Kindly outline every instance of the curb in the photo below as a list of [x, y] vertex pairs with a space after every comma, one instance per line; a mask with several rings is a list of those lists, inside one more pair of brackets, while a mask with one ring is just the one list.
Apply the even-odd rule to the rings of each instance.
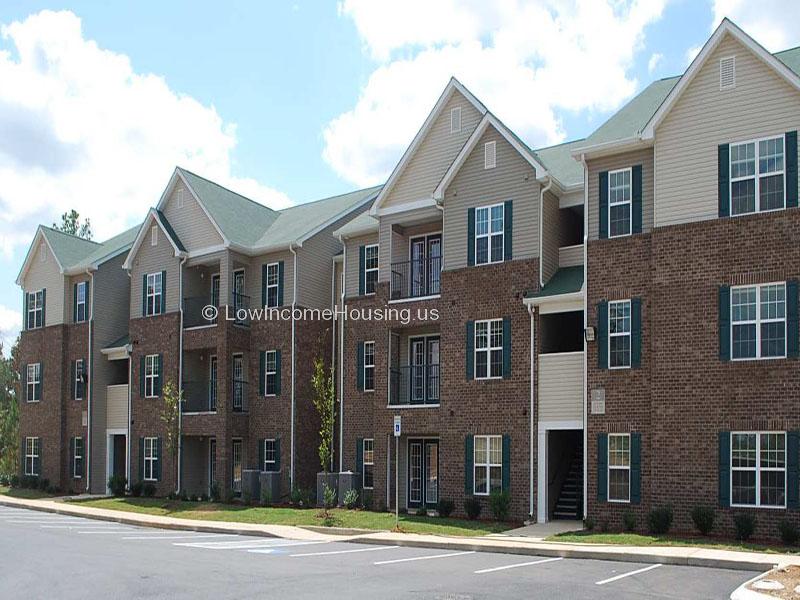
[[767, 595], [747, 588], [747, 586], [754, 582], [767, 576], [770, 571], [760, 574], [743, 583], [735, 590], [730, 594], [730, 600], [775, 600], [776, 596]]

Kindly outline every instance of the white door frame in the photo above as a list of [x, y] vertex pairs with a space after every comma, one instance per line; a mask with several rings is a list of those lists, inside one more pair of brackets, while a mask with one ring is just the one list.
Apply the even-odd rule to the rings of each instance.
[[548, 508], [549, 504], [548, 491], [548, 436], [548, 431], [567, 430], [583, 430], [583, 423], [580, 419], [573, 421], [539, 421], [538, 426], [537, 478], [537, 523], [548, 523]]
[[[130, 458], [129, 453], [127, 450], [129, 448], [128, 441], [128, 432], [126, 428], [115, 428], [111, 429], [106, 429], [106, 490], [109, 494], [111, 491], [108, 485], [108, 481], [113, 472], [113, 452], [114, 448], [113, 443], [113, 437], [116, 435], [124, 435], [126, 439], [126, 473], [130, 472], [129, 463]], [[129, 481], [127, 485], [131, 485]]]

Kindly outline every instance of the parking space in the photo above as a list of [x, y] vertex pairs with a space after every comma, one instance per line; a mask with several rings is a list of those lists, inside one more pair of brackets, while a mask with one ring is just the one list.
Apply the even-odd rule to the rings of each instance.
[[[162, 565], [171, 565], [163, 575], [165, 584], [185, 575], [188, 586], [219, 573], [233, 578], [218, 597], [240, 597], [259, 592], [261, 586], [285, 586], [294, 593], [284, 597], [311, 597], [323, 590], [325, 597], [346, 597], [356, 584], [374, 597], [428, 597], [445, 594], [468, 597], [592, 598], [727, 598], [731, 591], [754, 574], [739, 571], [595, 560], [585, 560], [380, 545], [367, 545], [335, 540], [299, 540], [157, 529], [0, 507], [0, 549], [9, 556], [7, 544], [20, 539], [35, 543], [38, 562], [49, 549], [70, 548], [84, 556], [98, 555], [111, 565], [119, 557], [119, 569], [141, 562], [134, 572], [138, 575], [154, 570], [150, 577], [157, 582]], [[164, 597], [181, 597], [172, 582]], [[8, 576], [0, 574], [0, 587]], [[237, 592], [236, 581], [245, 586]], [[239, 580], [232, 576], [241, 572]]]

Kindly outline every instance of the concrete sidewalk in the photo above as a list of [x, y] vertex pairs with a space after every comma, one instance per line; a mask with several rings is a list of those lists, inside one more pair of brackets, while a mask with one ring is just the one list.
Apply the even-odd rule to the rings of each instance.
[[16, 507], [147, 527], [215, 533], [232, 533], [244, 535], [287, 538], [296, 540], [345, 541], [354, 543], [443, 549], [453, 551], [478, 551], [550, 557], [578, 558], [645, 563], [697, 566], [766, 572], [777, 565], [800, 564], [800, 555], [773, 554], [710, 549], [678, 546], [646, 547], [548, 542], [529, 537], [498, 534], [476, 537], [460, 537], [384, 532], [365, 533], [354, 531], [330, 529], [330, 533], [323, 533], [323, 528], [309, 528], [279, 525], [202, 521], [85, 507], [52, 500], [32, 500], [0, 496], [0, 505]]

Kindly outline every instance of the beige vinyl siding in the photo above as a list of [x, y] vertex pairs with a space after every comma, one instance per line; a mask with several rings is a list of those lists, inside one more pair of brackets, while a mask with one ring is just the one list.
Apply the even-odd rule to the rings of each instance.
[[538, 417], [540, 421], [564, 421], [581, 420], [583, 413], [583, 352], [571, 352], [554, 354], [540, 354], [538, 358], [538, 399], [539, 413]]
[[[88, 275], [81, 275], [67, 278], [64, 290], [64, 296], [65, 317], [67, 323], [74, 323], [74, 302], [75, 296], [74, 287], [76, 283], [89, 281]], [[87, 288], [86, 311], [87, 321], [91, 313], [90, 309], [91, 305], [91, 291], [90, 284]]]
[[555, 273], [559, 267], [559, 253], [560, 233], [559, 224], [560, 216], [559, 201], [557, 197], [548, 190], [544, 195], [544, 200], [542, 208], [542, 249], [541, 264], [543, 280], [546, 283]]
[[[251, 299], [251, 306], [260, 308], [262, 301], [262, 265], [284, 261], [283, 306], [289, 306], [293, 303], [294, 260], [294, 256], [289, 250], [257, 256], [250, 259], [250, 263], [251, 267], [246, 274], [246, 286]], [[297, 268], [303, 277], [302, 267]], [[327, 274], [328, 281], [330, 278], [330, 271]]]
[[377, 234], [371, 234], [363, 236], [356, 237], [345, 240], [345, 293], [346, 297], [354, 297], [359, 295], [359, 248], [363, 245], [369, 245], [378, 243], [378, 238]]
[[[717, 146], [721, 144], [779, 135], [800, 128], [800, 94], [750, 51], [728, 34], [698, 72], [656, 131], [656, 151], [657, 185], [655, 222], [659, 226], [718, 218], [718, 163]], [[719, 60], [730, 56], [735, 56], [736, 82], [734, 89], [719, 90]]]
[[145, 238], [138, 250], [132, 262], [130, 288], [130, 312], [131, 318], [142, 317], [142, 275], [166, 271], [166, 281], [164, 287], [166, 294], [166, 313], [178, 311], [180, 307], [179, 275], [180, 261], [175, 255], [174, 248], [162, 229], [158, 228], [158, 242], [156, 246], [151, 245], [150, 225], [155, 222], [150, 218]]
[[379, 255], [379, 275], [378, 280], [382, 282], [389, 282], [391, 278], [391, 263], [408, 261], [408, 232], [435, 231], [442, 231], [442, 213], [437, 207], [429, 207], [389, 215], [381, 216], [379, 220], [379, 236], [380, 240]]
[[[533, 167], [490, 125], [446, 190], [444, 201], [443, 230], [444, 270], [450, 270], [467, 267], [468, 208], [484, 206], [513, 200], [513, 259], [533, 258], [538, 256], [538, 207], [540, 190]], [[484, 170], [484, 144], [489, 141], [496, 141], [496, 168]]]
[[106, 391], [107, 404], [106, 411], [106, 427], [109, 429], [122, 429], [127, 428], [128, 400], [128, 384], [108, 385]]
[[[434, 190], [454, 159], [478, 124], [482, 116], [478, 110], [458, 91], [454, 90], [438, 116], [432, 124], [426, 135], [410, 158], [382, 203], [382, 209], [431, 197]], [[457, 106], [461, 107], [462, 128], [459, 133], [450, 133], [450, 119], [451, 109]]]
[[[653, 227], [653, 187], [654, 183], [653, 158], [653, 148], [647, 148], [641, 150], [599, 158], [594, 160], [587, 160], [588, 174], [588, 207], [584, 207], [588, 212], [588, 239], [593, 240], [599, 239], [599, 174], [604, 171], [610, 171], [632, 167], [637, 164], [642, 164], [642, 233], [649, 233]], [[716, 173], [715, 175], [714, 185], [716, 190]], [[716, 146], [715, 146], [714, 154], [716, 158]], [[660, 180], [658, 185], [664, 185]]]
[[[36, 249], [28, 270], [22, 282], [24, 292], [34, 292], [42, 289], [46, 289], [45, 326], [60, 324], [65, 322], [65, 278], [61, 273], [58, 265], [46, 242], [40, 237], [41, 242]], [[43, 262], [41, 258], [43, 254], [45, 258]], [[21, 302], [20, 309], [25, 305]]]
[[[179, 178], [175, 187], [164, 206], [162, 211], [184, 246], [189, 253], [200, 249], [217, 246], [223, 244], [223, 240], [219, 233], [191, 192]], [[182, 208], [178, 205], [182, 199]]]
[[559, 268], [575, 266], [579, 266], [583, 264], [584, 252], [584, 248], [582, 244], [577, 245], [562, 247], [559, 250]]

